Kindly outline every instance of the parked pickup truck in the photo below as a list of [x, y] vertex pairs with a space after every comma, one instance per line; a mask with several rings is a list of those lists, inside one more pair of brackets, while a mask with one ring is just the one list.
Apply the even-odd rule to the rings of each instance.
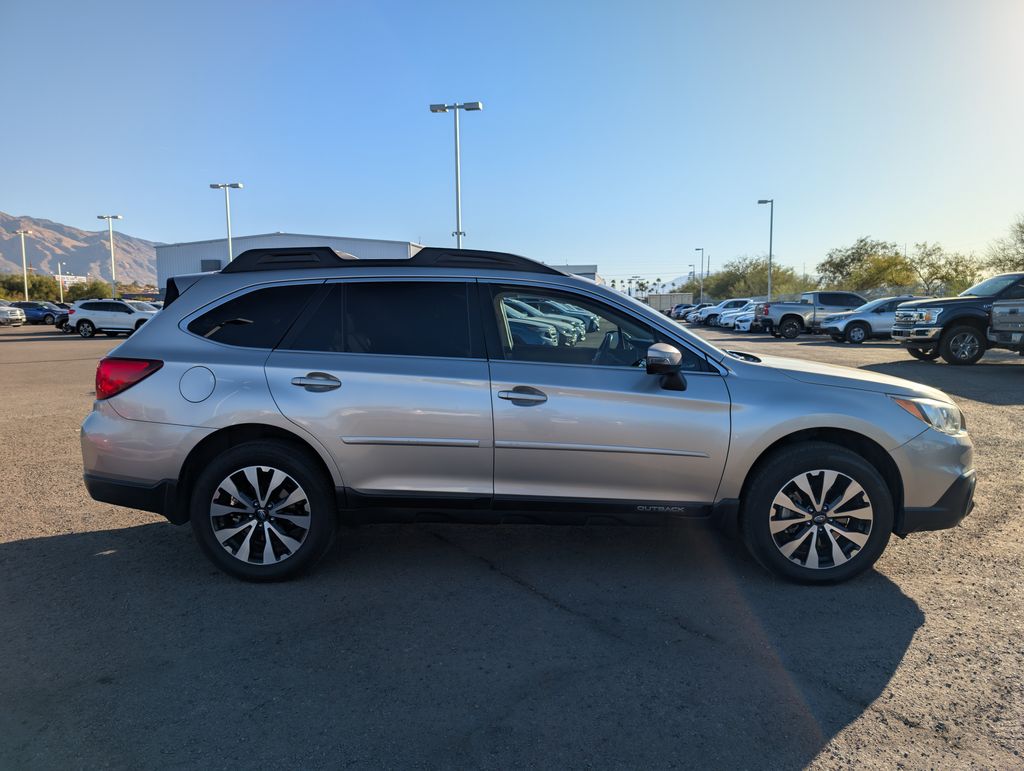
[[904, 345], [911, 356], [921, 360], [931, 361], [941, 356], [947, 363], [957, 365], [971, 365], [981, 359], [989, 344], [987, 334], [990, 312], [996, 302], [1024, 299], [1024, 271], [997, 275], [985, 280], [954, 297], [934, 298], [901, 304], [897, 310], [891, 337]]
[[1024, 300], [1007, 300], [993, 303], [990, 316], [990, 324], [987, 335], [989, 348], [1004, 348], [1016, 351], [1024, 357]]
[[819, 332], [823, 318], [840, 312], [852, 310], [864, 305], [867, 301], [857, 293], [837, 291], [816, 291], [803, 293], [799, 302], [776, 302], [766, 303], [756, 311], [755, 322], [771, 329], [774, 336], [792, 339], [805, 332]]

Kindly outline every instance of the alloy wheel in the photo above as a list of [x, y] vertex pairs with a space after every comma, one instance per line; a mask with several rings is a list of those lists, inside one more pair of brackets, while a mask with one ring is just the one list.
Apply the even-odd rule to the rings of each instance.
[[864, 341], [866, 337], [865, 329], [859, 325], [856, 325], [851, 327], [848, 333], [849, 340], [853, 343], [860, 343]]
[[266, 565], [282, 562], [296, 553], [308, 537], [311, 521], [311, 514], [307, 495], [295, 479], [285, 472], [269, 466], [250, 466], [238, 470], [229, 475], [217, 485], [210, 504], [210, 522], [213, 534], [222, 547], [240, 561], [255, 565]]
[[966, 361], [976, 355], [979, 349], [979, 343], [977, 335], [973, 333], [964, 331], [955, 335], [950, 340], [949, 345], [949, 349], [955, 358]]
[[769, 529], [776, 548], [789, 560], [805, 568], [821, 570], [837, 567], [856, 557], [868, 542], [874, 519], [872, 504], [864, 488], [850, 476], [834, 470], [820, 469], [801, 473], [794, 477], [778, 491], [769, 509]]

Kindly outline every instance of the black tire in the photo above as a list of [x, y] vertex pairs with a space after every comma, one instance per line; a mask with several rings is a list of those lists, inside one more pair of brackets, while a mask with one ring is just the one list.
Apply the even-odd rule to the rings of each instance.
[[43, 323], [49, 325], [53, 325], [55, 322], [55, 317], [51, 314], [46, 314], [43, 319]]
[[981, 359], [985, 351], [986, 342], [982, 333], [978, 328], [970, 325], [961, 325], [945, 330], [940, 341], [938, 348], [939, 355], [950, 365], [972, 365]]
[[793, 339], [799, 336], [803, 330], [803, 325], [798, 321], [794, 319], [784, 319], [780, 324], [778, 329], [780, 336], [786, 339]]
[[[798, 582], [812, 584], [834, 583], [847, 580], [870, 568], [885, 549], [892, 531], [894, 518], [892, 495], [880, 473], [871, 463], [852, 451], [828, 442], [808, 441], [780, 449], [756, 469], [741, 502], [741, 525], [746, 546], [760, 564], [777, 575]], [[801, 537], [806, 531], [797, 520], [790, 528], [797, 528], [789, 543], [795, 540], [810, 544], [805, 549], [802, 545], [794, 551], [794, 556], [804, 552], [803, 565], [784, 555], [775, 539], [791, 537], [787, 530], [772, 535], [770, 521], [785, 509], [772, 505], [776, 497], [794, 477], [818, 470], [838, 471], [860, 485], [870, 504], [873, 516], [866, 541], [858, 550], [852, 540], [836, 538], [849, 552], [844, 554], [846, 561], [834, 566], [826, 565], [818, 569], [806, 566], [811, 557], [809, 550], [815, 548], [815, 557], [827, 563], [832, 561], [831, 539], [824, 533], [830, 519], [817, 526], [812, 519], [806, 522], [806, 528], [818, 527], [817, 531]], [[835, 511], [851, 511], [848, 502]], [[853, 520], [846, 518], [847, 526], [852, 526]], [[828, 491], [820, 490], [822, 497]]]
[[846, 326], [844, 335], [844, 339], [851, 344], [860, 344], [871, 338], [871, 330], [868, 324], [861, 322], [854, 322]]
[[916, 359], [923, 361], [933, 361], [939, 357], [939, 352], [937, 347], [927, 348], [920, 348], [908, 347], [907, 350], [910, 355]]
[[[338, 515], [333, 488], [321, 469], [318, 460], [306, 449], [289, 443], [272, 440], [261, 440], [240, 444], [217, 456], [205, 466], [195, 483], [190, 502], [190, 518], [193, 531], [205, 555], [218, 567], [231, 575], [244, 580], [260, 582], [286, 580], [308, 570], [327, 552], [333, 541], [337, 525]], [[300, 546], [281, 561], [265, 565], [240, 560], [216, 539], [210, 509], [219, 485], [232, 474], [250, 466], [267, 466], [282, 471], [293, 478], [306, 494], [309, 525]], [[281, 526], [281, 522], [273, 523], [272, 510], [267, 516], [267, 521]], [[274, 539], [279, 547], [283, 541]]]
[[96, 334], [96, 330], [94, 324], [87, 320], [81, 320], [76, 326], [76, 330], [79, 335], [84, 338], [91, 338]]
[[718, 318], [718, 314], [710, 314], [704, 321], [705, 326], [715, 326]]

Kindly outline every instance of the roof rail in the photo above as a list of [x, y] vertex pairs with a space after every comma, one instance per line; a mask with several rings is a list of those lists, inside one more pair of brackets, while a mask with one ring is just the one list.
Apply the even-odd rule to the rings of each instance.
[[500, 252], [433, 247], [423, 248], [410, 258], [384, 259], [358, 259], [352, 255], [336, 251], [329, 247], [254, 248], [243, 252], [221, 269], [221, 273], [235, 273], [272, 270], [305, 269], [349, 267], [407, 267], [491, 269], [520, 272], [565, 275], [562, 271], [521, 256]]

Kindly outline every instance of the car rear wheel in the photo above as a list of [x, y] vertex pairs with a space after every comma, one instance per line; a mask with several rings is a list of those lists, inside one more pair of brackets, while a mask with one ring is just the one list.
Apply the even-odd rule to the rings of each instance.
[[799, 322], [793, 319], [787, 319], [782, 321], [779, 327], [779, 334], [786, 339], [794, 339], [802, 332], [803, 328]]
[[944, 361], [952, 365], [973, 365], [983, 357], [985, 350], [985, 342], [980, 331], [972, 326], [963, 325], [947, 330], [943, 335], [939, 345], [939, 353]]
[[257, 441], [241, 444], [219, 455], [203, 469], [193, 489], [190, 507], [191, 525], [206, 556], [221, 569], [238, 578], [251, 581], [272, 581], [290, 578], [309, 568], [320, 559], [332, 543], [336, 527], [337, 511], [331, 486], [319, 469], [315, 458], [287, 443], [275, 441]]
[[926, 348], [919, 348], [909, 347], [907, 350], [910, 355], [918, 360], [927, 361], [933, 361], [939, 357], [939, 352], [936, 347]]
[[77, 325], [76, 329], [79, 335], [84, 338], [90, 338], [94, 336], [96, 332], [95, 326], [89, 320], [82, 320]]
[[845, 340], [850, 343], [855, 344], [863, 343], [870, 335], [870, 329], [866, 324], [858, 322], [848, 325], [845, 331]]
[[43, 322], [48, 325], [53, 325], [55, 321], [55, 317], [51, 314], [46, 314], [44, 317]]
[[742, 502], [742, 529], [747, 547], [760, 564], [775, 573], [788, 579], [811, 584], [832, 583], [849, 579], [871, 567], [884, 550], [892, 530], [894, 513], [891, 493], [877, 469], [861, 456], [840, 446], [824, 442], [806, 442], [780, 450], [756, 471]]
[[711, 314], [706, 318], [704, 323], [708, 326], [714, 326], [717, 324], [718, 316], [717, 314]]

